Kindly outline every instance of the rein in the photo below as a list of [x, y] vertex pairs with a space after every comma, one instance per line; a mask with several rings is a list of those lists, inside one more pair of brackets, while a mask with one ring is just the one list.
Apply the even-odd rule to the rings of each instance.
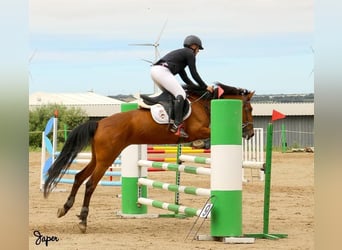
[[[198, 102], [202, 100], [206, 100], [209, 98], [204, 98], [209, 94], [211, 93], [209, 91], [205, 91], [207, 92], [204, 92], [201, 96], [190, 102], [190, 106], [191, 105], [194, 103]], [[205, 103], [208, 105], [206, 105], [202, 103], [200, 103], [204, 108], [206, 111], [207, 115], [210, 121], [210, 101], [209, 104]], [[194, 98], [193, 96], [189, 95], [189, 100], [191, 96], [191, 99]]]
[[195, 103], [199, 101], [205, 97], [207, 95], [211, 93], [208, 91], [207, 91], [205, 92], [199, 97], [193, 101], [191, 102], [194, 103]]

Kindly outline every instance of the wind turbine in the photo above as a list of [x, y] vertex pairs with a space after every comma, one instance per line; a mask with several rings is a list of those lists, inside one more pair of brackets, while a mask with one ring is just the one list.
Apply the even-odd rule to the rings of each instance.
[[[152, 46], [154, 47], [155, 55], [154, 62], [145, 59], [141, 59], [151, 64], [155, 63], [160, 57], [160, 53], [159, 52], [158, 47], [160, 44], [159, 42], [161, 38], [163, 32], [166, 26], [168, 20], [166, 20], [155, 42], [153, 43], [130, 44], [128, 45], [135, 46]], [[154, 93], [155, 95], [161, 92], [161, 91], [157, 85], [155, 83], [154, 86]]]
[[128, 44], [131, 46], [153, 46], [154, 48], [155, 55], [154, 62], [145, 59], [141, 59], [152, 64], [157, 61], [160, 57], [160, 54], [158, 48], [160, 44], [159, 42], [161, 38], [163, 32], [166, 26], [168, 20], [166, 20], [157, 38], [154, 43], [144, 43]]
[[[310, 72], [309, 77], [309, 79], [314, 72], [314, 66], [311, 72]], [[315, 52], [312, 46], [311, 47], [310, 46], [313, 56]]]
[[[29, 64], [29, 68], [31, 64], [31, 62], [33, 59], [37, 51], [37, 49], [35, 49], [32, 54], [29, 58], [28, 62]], [[30, 68], [29, 70], [29, 76], [31, 80], [32, 84], [33, 83], [33, 79]]]

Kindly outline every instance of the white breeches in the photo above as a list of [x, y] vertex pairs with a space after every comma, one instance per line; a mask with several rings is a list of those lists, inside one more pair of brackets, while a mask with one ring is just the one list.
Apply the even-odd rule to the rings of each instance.
[[151, 77], [154, 82], [158, 85], [161, 90], [166, 90], [168, 91], [176, 97], [179, 95], [183, 96], [184, 99], [186, 99], [186, 94], [184, 90], [179, 83], [176, 78], [170, 71], [169, 69], [163, 66], [159, 65], [155, 65], [151, 67]]

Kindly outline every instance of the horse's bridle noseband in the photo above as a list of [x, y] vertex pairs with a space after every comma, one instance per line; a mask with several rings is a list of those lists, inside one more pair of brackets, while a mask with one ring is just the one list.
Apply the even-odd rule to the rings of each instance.
[[[243, 122], [242, 125], [242, 129], [244, 129], [249, 125], [253, 125], [253, 122], [247, 121], [248, 122]], [[246, 96], [244, 94], [243, 97], [243, 104], [245, 107], [245, 105], [250, 103], [250, 100], [247, 100]], [[243, 109], [245, 113], [246, 117], [247, 115], [247, 114], [250, 110], [246, 107], [243, 108], [245, 109]]]

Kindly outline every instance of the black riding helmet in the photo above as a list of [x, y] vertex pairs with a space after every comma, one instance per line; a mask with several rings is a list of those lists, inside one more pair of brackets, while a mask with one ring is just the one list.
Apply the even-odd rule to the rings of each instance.
[[183, 44], [184, 47], [189, 47], [193, 44], [194, 44], [198, 45], [200, 50], [201, 50], [205, 49], [202, 47], [202, 43], [199, 37], [198, 37], [194, 35], [190, 35], [186, 37]]

